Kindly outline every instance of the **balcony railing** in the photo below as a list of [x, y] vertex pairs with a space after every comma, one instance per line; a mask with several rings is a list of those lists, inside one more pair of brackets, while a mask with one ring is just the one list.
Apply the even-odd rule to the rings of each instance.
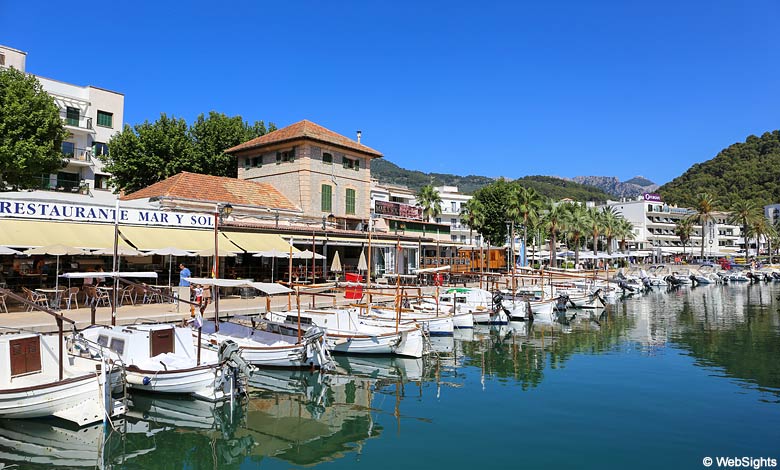
[[36, 189], [65, 192], [80, 193], [85, 194], [89, 192], [89, 185], [86, 181], [58, 180], [53, 184], [49, 176], [41, 176], [38, 180], [38, 184], [36, 185]]
[[66, 125], [68, 126], [80, 128], [80, 129], [93, 130], [93, 118], [84, 116], [74, 117], [68, 117], [65, 112], [61, 112], [60, 115]]
[[83, 161], [91, 164], [94, 163], [93, 158], [93, 152], [92, 148], [75, 148], [73, 153], [63, 153], [64, 157], [70, 160]]

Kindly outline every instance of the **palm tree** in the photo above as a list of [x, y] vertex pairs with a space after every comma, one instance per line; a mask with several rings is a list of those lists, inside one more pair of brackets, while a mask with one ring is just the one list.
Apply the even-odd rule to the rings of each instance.
[[690, 241], [693, 231], [693, 220], [689, 218], [684, 218], [677, 221], [675, 229], [675, 233], [680, 239], [683, 245], [684, 251], [685, 255], [686, 244]]
[[620, 220], [623, 216], [619, 214], [614, 207], [604, 207], [602, 211], [603, 233], [606, 239], [607, 245], [607, 254], [611, 256], [611, 251], [612, 241], [615, 237], [619, 228]]
[[568, 237], [571, 239], [575, 252], [575, 266], [579, 266], [579, 252], [581, 241], [586, 235], [588, 228], [588, 218], [586, 208], [580, 204], [573, 204], [569, 211], [566, 214], [564, 224], [568, 233]]
[[510, 210], [516, 210], [523, 228], [523, 261], [527, 260], [527, 252], [526, 248], [527, 240], [527, 234], [529, 226], [535, 225], [538, 221], [541, 210], [543, 206], [543, 198], [532, 188], [527, 188], [519, 185], [515, 193], [516, 201], [512, 203], [516, 206]]
[[695, 213], [691, 214], [689, 217], [700, 225], [701, 235], [701, 259], [704, 259], [706, 223], [712, 219], [712, 215], [718, 203], [714, 196], [707, 193], [700, 193], [696, 198], [696, 203], [694, 207]]
[[616, 236], [620, 238], [620, 250], [624, 252], [626, 251], [626, 239], [634, 239], [635, 237], [633, 224], [628, 220], [622, 217], [620, 217], [616, 233]]
[[740, 225], [745, 245], [745, 256], [748, 257], [749, 242], [748, 237], [749, 227], [759, 218], [764, 218], [759, 207], [753, 200], [739, 200], [731, 206], [729, 224]]
[[593, 241], [593, 252], [594, 256], [598, 254], [598, 239], [603, 230], [603, 213], [598, 209], [594, 207], [587, 208], [587, 224], [588, 232], [592, 235]]
[[436, 217], [442, 213], [442, 200], [438, 191], [431, 185], [427, 185], [422, 187], [416, 196], [418, 206], [422, 208], [423, 216], [426, 217], [426, 221], [430, 221], [430, 217]]
[[565, 210], [561, 205], [554, 202], [553, 200], [549, 200], [546, 209], [545, 214], [542, 220], [543, 227], [550, 233], [550, 267], [554, 267], [555, 263], [557, 238], [558, 233], [562, 230], [564, 224], [565, 214]]
[[477, 230], [478, 234], [485, 222], [484, 205], [478, 200], [474, 198], [469, 200], [462, 206], [461, 213], [462, 220], [469, 226], [470, 238], [470, 244], [473, 244], [473, 231]]
[[749, 233], [755, 237], [756, 243], [756, 258], [758, 258], [760, 251], [760, 243], [762, 238], [767, 238], [771, 233], [772, 227], [764, 216], [760, 216], [754, 219], [749, 229]]

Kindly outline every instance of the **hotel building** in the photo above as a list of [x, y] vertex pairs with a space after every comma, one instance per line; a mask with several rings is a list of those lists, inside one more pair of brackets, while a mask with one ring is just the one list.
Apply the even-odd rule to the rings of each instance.
[[[110, 174], [105, 171], [102, 164], [97, 157], [108, 152], [107, 141], [123, 128], [124, 94], [92, 86], [79, 86], [40, 76], [34, 75], [47, 93], [53, 97], [60, 111], [60, 116], [69, 135], [62, 144], [62, 151], [67, 164], [56, 173], [42, 176], [39, 188], [68, 192], [78, 192], [87, 193], [96, 189], [107, 190]], [[26, 53], [0, 44], [0, 67], [12, 67], [26, 73]]]

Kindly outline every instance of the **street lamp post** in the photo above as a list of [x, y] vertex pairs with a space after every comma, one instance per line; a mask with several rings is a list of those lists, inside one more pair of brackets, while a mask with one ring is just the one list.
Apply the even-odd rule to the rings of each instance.
[[[219, 275], [219, 238], [218, 240], [219, 223], [230, 216], [233, 210], [232, 204], [226, 203], [224, 204], [218, 204], [215, 206], [214, 221], [214, 261], [212, 273], [212, 277], [216, 279]], [[219, 331], [219, 289], [216, 283], [213, 287], [213, 293], [215, 309], [215, 330]]]

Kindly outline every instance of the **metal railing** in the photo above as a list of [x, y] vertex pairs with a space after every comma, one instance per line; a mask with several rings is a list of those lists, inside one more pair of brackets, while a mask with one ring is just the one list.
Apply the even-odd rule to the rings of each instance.
[[74, 117], [69, 117], [66, 111], [61, 111], [60, 116], [61, 118], [67, 126], [75, 127], [83, 129], [92, 130], [94, 129], [93, 124], [93, 118], [84, 116]]

